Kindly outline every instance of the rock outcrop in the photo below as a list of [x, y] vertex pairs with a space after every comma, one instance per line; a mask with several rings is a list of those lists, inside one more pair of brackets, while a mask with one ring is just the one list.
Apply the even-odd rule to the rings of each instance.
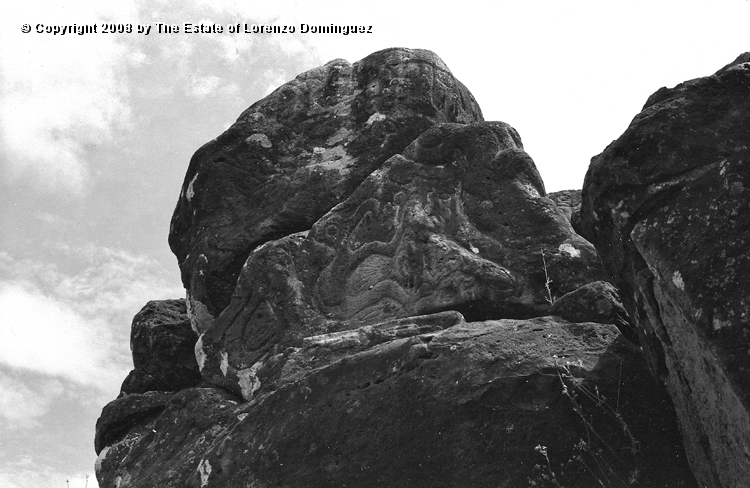
[[[373, 172], [347, 199], [318, 220], [307, 233], [297, 234], [269, 243], [251, 253], [242, 270], [231, 304], [201, 337], [197, 350], [203, 377], [243, 395], [247, 401], [264, 382], [261, 372], [264, 362], [299, 344], [302, 338], [412, 316], [454, 309], [473, 321], [494, 318], [526, 318], [544, 315], [553, 299], [601, 277], [600, 262], [592, 245], [574, 232], [558, 208], [545, 197], [544, 187], [531, 158], [524, 152], [518, 134], [507, 123], [445, 124], [429, 129], [398, 155]], [[546, 287], [545, 268], [551, 283]]]
[[[502, 122], [484, 122], [472, 96], [431, 52], [394, 49], [374, 54], [352, 65], [340, 59], [304, 74], [251, 107], [225, 134], [197, 151], [189, 167], [169, 238], [179, 260], [188, 295], [187, 310], [149, 304], [133, 323], [134, 363], [156, 381], [126, 381], [122, 395], [105, 407], [96, 427], [97, 477], [102, 487], [395, 487], [640, 486], [695, 487], [667, 391], [651, 374], [641, 352], [617, 329], [638, 337], [592, 246], [571, 227], [576, 192], [550, 198], [515, 129]], [[164, 375], [178, 357], [201, 374], [179, 387]], [[178, 323], [192, 334], [161, 334], [156, 324]], [[193, 357], [182, 356], [198, 333]]]
[[712, 76], [685, 82], [672, 89], [663, 88], [652, 95], [623, 135], [592, 160], [583, 189], [582, 219], [586, 236], [593, 241], [609, 271], [613, 274], [627, 308], [636, 325], [635, 331], [655, 373], [666, 382], [679, 416], [690, 461], [701, 487], [750, 487], [750, 251], [750, 54], [745, 54]]
[[581, 203], [582, 201], [581, 190], [564, 190], [548, 194], [548, 196], [563, 213], [573, 228], [577, 233], [582, 234], [581, 219]]
[[250, 252], [265, 242], [308, 229], [323, 215], [350, 195], [364, 179], [393, 155], [399, 153], [421, 133], [438, 122], [482, 122], [482, 112], [473, 97], [435, 54], [424, 50], [390, 49], [375, 53], [354, 64], [338, 59], [300, 75], [245, 111], [226, 132], [197, 151], [191, 160], [173, 217], [169, 237], [170, 246], [178, 259], [188, 297], [188, 307], [195, 330], [203, 333], [229, 303], [240, 270]]
[[[434, 316], [404, 319], [402, 323], [310, 338], [289, 356], [273, 390], [246, 402], [215, 388], [188, 389], [171, 396], [128, 395], [107, 406], [100, 421], [98, 475], [100, 486], [221, 487], [379, 487], [528, 486], [530, 479], [538, 486], [552, 486], [553, 477], [566, 486], [598, 487], [602, 481], [613, 486], [629, 486], [631, 479], [645, 486], [695, 486], [685, 461], [668, 395], [654, 382], [636, 351], [621, 337], [615, 327], [591, 323], [575, 324], [553, 318], [465, 323], [457, 312], [447, 312]], [[536, 446], [544, 447], [549, 463]], [[144, 412], [136, 423], [134, 411]]]
[[566, 294], [554, 302], [548, 311], [549, 315], [560, 316], [571, 322], [578, 323], [591, 322], [615, 325], [625, 337], [637, 344], [637, 334], [634, 330], [627, 312], [622, 303], [616, 288], [608, 282], [596, 281], [580, 287], [573, 291]]
[[198, 335], [193, 331], [187, 314], [185, 299], [175, 300], [151, 301], [133, 318], [130, 345], [132, 353], [134, 368], [124, 381], [121, 389], [124, 394], [143, 393], [150, 391], [178, 391], [185, 388], [195, 386], [200, 382], [201, 378], [194, 351]]

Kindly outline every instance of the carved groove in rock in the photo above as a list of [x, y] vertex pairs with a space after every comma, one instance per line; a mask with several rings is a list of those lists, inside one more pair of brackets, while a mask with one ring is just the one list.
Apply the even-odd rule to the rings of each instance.
[[483, 121], [481, 111], [470, 92], [454, 77], [439, 57], [427, 50], [388, 49], [371, 55], [354, 64], [338, 59], [300, 75], [245, 111], [224, 134], [200, 148], [192, 158], [172, 220], [168, 241], [180, 264], [183, 282], [188, 292], [188, 306], [194, 328], [202, 333], [228, 304], [242, 265], [251, 251], [264, 242], [309, 229], [316, 220], [345, 198], [374, 170], [390, 157], [400, 152], [423, 131], [437, 123]]
[[[152, 322], [134, 320], [133, 330], [155, 357], [143, 358], [146, 347], [133, 348], [135, 364], [161, 383], [138, 377], [124, 385], [122, 395], [104, 408], [95, 437], [99, 486], [180, 488], [233, 487], [509, 487], [560, 483], [583, 488], [622, 485], [698, 487], [689, 469], [668, 392], [648, 374], [643, 354], [625, 339], [639, 337], [589, 242], [576, 233], [577, 191], [546, 195], [543, 183], [516, 130], [503, 122], [483, 122], [476, 102], [433, 52], [391, 48], [352, 64], [339, 59], [303, 74], [248, 109], [226, 133], [197, 151], [190, 164], [170, 230], [170, 244], [178, 258], [188, 296], [186, 303], [149, 304]], [[172, 372], [200, 369], [200, 383], [179, 383]], [[199, 332], [192, 358], [180, 359]], [[178, 322], [180, 334], [160, 335]], [[142, 328], [147, 322], [168, 327]]]
[[533, 162], [523, 150], [517, 133], [505, 123], [443, 124], [426, 131], [403, 152], [372, 173], [349, 197], [318, 220], [309, 232], [270, 242], [251, 254], [242, 271], [232, 301], [213, 326], [201, 336], [202, 375], [240, 394], [242, 384], [262, 385], [256, 365], [290, 347], [298, 347], [303, 337], [359, 327], [391, 319], [455, 309], [472, 321], [494, 318], [523, 318], [544, 315], [549, 308], [544, 281], [543, 249], [552, 281], [552, 293], [558, 296], [601, 277], [597, 254], [588, 242], [576, 235], [558, 208], [544, 197], [544, 188]]

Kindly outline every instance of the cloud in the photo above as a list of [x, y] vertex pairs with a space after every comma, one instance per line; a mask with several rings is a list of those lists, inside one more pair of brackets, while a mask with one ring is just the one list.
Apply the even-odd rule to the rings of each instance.
[[28, 456], [12, 462], [5, 462], [0, 467], [0, 485], [4, 488], [30, 488], [49, 487], [72, 488], [100, 488], [94, 474], [76, 472], [71, 474], [50, 466], [39, 465], [38, 460]]
[[[169, 281], [163, 268], [151, 259], [126, 252], [89, 243], [75, 248], [67, 245], [59, 245], [47, 250], [47, 261], [15, 257], [0, 251], [0, 309], [0, 363], [12, 368], [33, 372], [91, 387], [110, 395], [115, 394], [120, 383], [131, 366], [128, 345], [130, 326], [133, 316], [148, 300], [179, 297], [184, 293], [180, 285]], [[60, 269], [56, 262], [64, 263], [77, 272], [69, 273]]]
[[98, 34], [56, 36], [34, 33], [22, 35], [17, 27], [29, 19], [37, 19], [41, 24], [62, 25], [66, 23], [94, 23], [103, 18], [133, 14], [133, 10], [126, 7], [103, 8], [95, 2], [42, 2], [22, 3], [14, 7], [17, 24], [1, 33], [0, 70], [2, 74], [2, 90], [0, 94], [0, 153], [4, 160], [3, 179], [9, 183], [31, 178], [37, 187], [44, 190], [79, 195], [85, 194], [92, 181], [91, 162], [88, 158], [90, 149], [114, 139], [117, 131], [128, 127], [130, 119], [129, 93], [122, 75], [129, 49], [117, 37]]
[[252, 49], [254, 42], [254, 38], [250, 36], [241, 35], [225, 35], [218, 38], [218, 41], [222, 48], [221, 56], [229, 63], [237, 62], [240, 56], [248, 52]]
[[[127, 366], [122, 364], [122, 354], [118, 354], [111, 331], [101, 319], [85, 317], [69, 305], [55, 298], [46, 296], [37, 289], [26, 284], [2, 283], [0, 287], [0, 362], [7, 366], [63, 378], [80, 384], [92, 386], [102, 389], [108, 389], [124, 377], [123, 373], [127, 371]], [[24, 396], [26, 392], [18, 389], [18, 396]], [[111, 361], [119, 355], [120, 361]]]
[[202, 98], [214, 92], [221, 83], [221, 78], [211, 75], [213, 76], [198, 77], [194, 75], [187, 89], [187, 94], [197, 98]]
[[17, 377], [0, 372], [0, 417], [4, 420], [3, 424], [9, 431], [30, 429], [38, 426], [38, 421], [49, 409], [54, 398], [63, 393], [63, 386], [61, 382], [53, 379], [46, 379], [37, 383], [36, 387], [28, 386], [27, 381], [21, 380]]

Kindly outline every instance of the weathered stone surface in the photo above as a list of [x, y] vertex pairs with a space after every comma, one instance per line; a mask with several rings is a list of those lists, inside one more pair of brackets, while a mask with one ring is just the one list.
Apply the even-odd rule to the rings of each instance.
[[439, 122], [474, 122], [483, 120], [479, 107], [470, 93], [435, 54], [425, 50], [389, 49], [373, 54], [354, 64], [339, 59], [300, 75], [248, 109], [226, 132], [197, 151], [191, 160], [170, 228], [170, 245], [180, 264], [184, 285], [188, 292], [188, 305], [194, 327], [202, 333], [228, 304], [242, 265], [251, 251], [264, 242], [309, 229], [316, 220], [345, 198], [374, 170], [390, 157], [400, 152], [424, 130]]
[[134, 369], [125, 380], [121, 389], [124, 394], [143, 393], [147, 391], [175, 391], [197, 385], [201, 378], [194, 351], [198, 335], [193, 331], [187, 314], [185, 299], [173, 300], [151, 301], [133, 318], [130, 345], [133, 357]]
[[649, 375], [642, 354], [616, 330], [626, 321], [613, 288], [602, 281], [605, 275], [593, 246], [574, 231], [564, 209], [575, 207], [575, 193], [547, 196], [541, 178], [513, 128], [501, 122], [484, 123], [472, 97], [432, 52], [397, 49], [382, 51], [352, 65], [340, 59], [302, 75], [244, 113], [228, 132], [199, 150], [193, 158], [173, 220], [169, 243], [179, 258], [188, 295], [187, 311], [193, 329], [201, 334], [193, 351], [203, 379], [197, 386], [163, 391], [165, 364], [181, 364], [192, 334], [175, 349], [169, 323], [188, 329], [183, 309], [160, 308], [138, 320], [141, 355], [121, 397], [106, 406], [96, 427], [97, 476], [102, 487], [411, 487], [630, 486], [695, 487], [666, 390]]
[[666, 383], [678, 412], [691, 465], [702, 487], [750, 487], [750, 288], [750, 67], [750, 54], [744, 55], [712, 76], [688, 81], [672, 89], [662, 88], [651, 97], [623, 135], [592, 160], [583, 189], [583, 222], [586, 235], [594, 242], [610, 272], [614, 275], [627, 308], [637, 325], [638, 336], [653, 369]]
[[230, 426], [237, 422], [238, 399], [223, 390], [208, 388], [189, 388], [176, 393], [156, 392], [129, 395], [118, 399], [106, 406], [97, 425], [96, 451], [98, 456], [95, 467], [99, 486], [123, 488], [162, 487], [181, 488], [200, 485], [189, 485], [184, 481], [197, 470], [200, 458], [213, 444], [216, 440], [226, 435]]
[[548, 197], [558, 206], [577, 233], [581, 234], [581, 221], [580, 217], [581, 201], [581, 190], [564, 190], [548, 194]]
[[545, 315], [550, 305], [545, 282], [545, 262], [553, 299], [603, 276], [594, 246], [576, 234], [557, 207], [546, 198], [542, 181], [530, 157], [524, 152], [518, 135], [508, 124], [495, 122], [471, 124], [443, 124], [427, 130], [404, 151], [373, 172], [350, 197], [319, 219], [309, 232], [270, 242], [253, 252], [242, 270], [231, 304], [201, 337], [197, 350], [203, 378], [249, 397], [257, 384], [256, 374], [263, 361], [291, 347], [298, 347], [302, 338], [405, 317], [456, 309], [472, 321], [493, 318], [522, 318]]
[[637, 333], [630, 322], [629, 318], [620, 298], [616, 288], [608, 282], [596, 281], [585, 285], [565, 295], [556, 301], [549, 310], [549, 315], [561, 316], [567, 320], [575, 323], [590, 322], [605, 324], [612, 324], [618, 327], [622, 334], [634, 343], [638, 343]]
[[172, 395], [170, 392], [151, 391], [146, 393], [121, 397], [105, 406], [101, 415], [96, 424], [95, 447], [97, 454], [106, 447], [116, 443], [125, 436], [134, 428], [145, 420], [157, 417], [163, 410], [167, 402]]
[[[456, 487], [529, 486], [529, 478], [546, 487], [543, 476], [550, 476], [545, 459], [534, 447], [544, 445], [557, 479], [565, 486], [627, 486], [631, 475], [643, 486], [696, 487], [686, 464], [672, 409], [665, 391], [652, 381], [639, 356], [611, 325], [575, 324], [552, 318], [465, 323], [454, 311], [387, 326], [365, 326], [347, 339], [341, 332], [310, 338], [284, 359], [295, 367], [282, 368], [276, 389], [258, 395], [250, 402], [241, 404], [213, 390], [189, 389], [175, 394], [158, 417], [146, 417], [124, 437], [111, 437], [113, 444], [101, 451], [98, 474], [101, 486], [113, 486], [118, 476], [121, 488], [134, 486], [187, 487]], [[616, 416], [619, 412], [640, 450], [634, 455], [629, 451], [634, 445]], [[114, 402], [132, 401], [134, 394]]]

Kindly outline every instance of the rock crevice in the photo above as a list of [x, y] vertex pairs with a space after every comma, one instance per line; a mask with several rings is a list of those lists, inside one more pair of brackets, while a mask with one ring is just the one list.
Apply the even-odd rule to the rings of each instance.
[[749, 191], [750, 64], [746, 53], [714, 75], [685, 82], [672, 89], [662, 88], [651, 97], [623, 135], [592, 160], [583, 188], [582, 221], [585, 235], [596, 245], [636, 326], [637, 337], [655, 374], [664, 380], [677, 408], [690, 461], [701, 485], [712, 487], [736, 487], [750, 485], [750, 388], [747, 375], [750, 367], [750, 341], [746, 323], [750, 313], [750, 254], [746, 251], [750, 237]]

